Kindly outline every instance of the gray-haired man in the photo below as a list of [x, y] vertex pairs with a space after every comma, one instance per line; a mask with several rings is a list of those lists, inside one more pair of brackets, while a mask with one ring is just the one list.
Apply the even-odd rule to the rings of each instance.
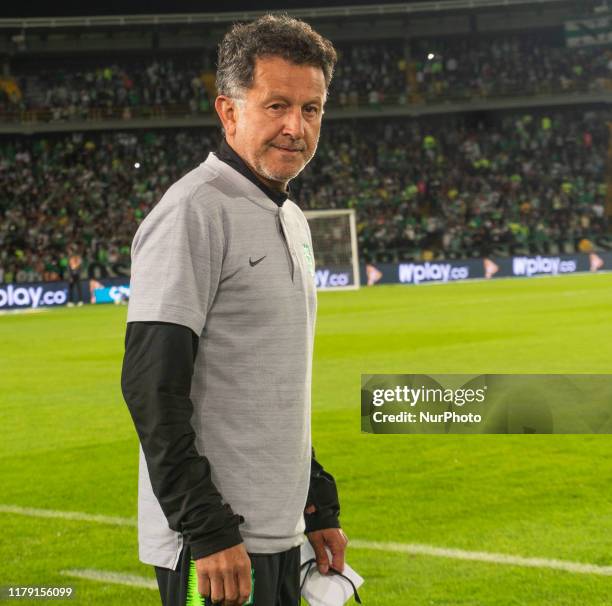
[[[316, 301], [312, 247], [308, 225], [301, 211], [289, 198], [287, 185], [313, 157], [318, 141], [324, 104], [336, 59], [334, 47], [302, 21], [268, 15], [251, 23], [234, 26], [220, 44], [216, 107], [226, 135], [219, 151], [174, 184], [141, 224], [132, 244], [132, 274], [122, 389], [141, 441], [139, 496], [139, 543], [141, 560], [154, 565], [164, 606], [198, 603], [200, 593], [213, 602], [233, 606], [246, 603], [253, 588], [255, 606], [294, 606], [299, 604], [299, 550], [305, 531], [315, 550], [320, 572], [343, 568], [346, 539], [338, 524], [339, 506], [334, 481], [311, 456], [310, 425], [310, 384]], [[329, 562], [325, 547], [334, 555]]]

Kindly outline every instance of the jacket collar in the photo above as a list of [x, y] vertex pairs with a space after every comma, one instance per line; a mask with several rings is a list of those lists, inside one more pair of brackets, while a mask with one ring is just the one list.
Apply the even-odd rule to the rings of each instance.
[[265, 185], [253, 172], [246, 163], [228, 143], [224, 137], [215, 156], [219, 159], [224, 162], [241, 174], [255, 185], [269, 198], [280, 208], [289, 197], [291, 191], [283, 192], [275, 191]]

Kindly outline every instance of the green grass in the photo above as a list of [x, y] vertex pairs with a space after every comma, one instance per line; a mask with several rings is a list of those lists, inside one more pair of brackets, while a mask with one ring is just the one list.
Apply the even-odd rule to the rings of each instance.
[[[336, 476], [341, 496], [343, 525], [350, 538], [424, 544], [435, 546], [612, 565], [612, 439], [607, 436], [432, 436], [360, 434], [360, 373], [543, 373], [547, 372], [610, 373], [612, 356], [612, 274], [410, 287], [384, 287], [320, 295], [313, 386], [313, 438], [320, 461]], [[128, 517], [136, 515], [137, 441], [119, 386], [126, 308], [113, 306], [89, 307], [0, 316], [1, 504]], [[365, 606], [389, 605], [612, 605], [612, 577], [366, 550], [350, 548], [347, 559], [367, 580], [361, 592]], [[156, 591], [61, 577], [59, 571], [72, 568], [88, 568], [154, 577], [151, 568], [138, 563], [136, 528], [0, 513], [0, 585], [73, 585], [77, 594], [71, 604], [116, 606], [160, 604]]]

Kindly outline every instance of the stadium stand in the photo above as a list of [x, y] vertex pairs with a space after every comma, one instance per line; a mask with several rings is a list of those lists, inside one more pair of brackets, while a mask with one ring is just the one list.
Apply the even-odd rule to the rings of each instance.
[[[605, 164], [608, 136], [605, 115], [598, 111], [570, 111], [551, 113], [514, 113], [496, 117], [494, 124], [463, 115], [415, 120], [334, 121], [325, 126], [316, 158], [292, 186], [295, 197], [305, 209], [353, 207], [357, 210], [360, 254], [366, 260], [402, 260], [420, 258], [454, 258], [500, 254], [564, 252], [576, 251], [588, 241], [593, 245], [608, 232], [605, 214]], [[156, 203], [170, 183], [202, 161], [218, 144], [220, 132], [211, 129], [197, 132], [167, 130], [74, 134], [14, 140], [0, 148], [0, 198], [4, 202], [0, 224], [0, 259], [5, 281], [57, 280], [65, 270], [67, 245], [77, 242], [89, 267], [129, 264], [129, 244], [139, 222]]]
[[[558, 13], [542, 10], [540, 21], [523, 29], [520, 14], [504, 13], [504, 19], [515, 26], [506, 31], [479, 29], [470, 15], [452, 15], [414, 27], [412, 36], [389, 35], [367, 40], [368, 23], [341, 15], [336, 31], [340, 59], [330, 93], [329, 107], [317, 156], [291, 187], [295, 198], [304, 209], [356, 208], [360, 259], [375, 262], [583, 252], [612, 249], [608, 233], [610, 167], [609, 111], [598, 95], [612, 89], [612, 48], [569, 43]], [[133, 40], [125, 38], [131, 52], [68, 52], [69, 44], [97, 45], [97, 38], [72, 41], [66, 33], [61, 52], [25, 52], [25, 42], [6, 59], [0, 85], [0, 217], [0, 282], [53, 281], [65, 276], [70, 247], [75, 244], [84, 260], [84, 273], [91, 277], [129, 273], [129, 246], [137, 226], [172, 182], [203, 160], [219, 143], [220, 131], [214, 124], [214, 36], [205, 38], [207, 46], [171, 50], [183, 36], [178, 30], [169, 48], [159, 49], [162, 34], [155, 30], [153, 49], [137, 49]], [[494, 13], [478, 17], [489, 25], [501, 19]], [[431, 30], [444, 29], [446, 33], [433, 36]], [[171, 120], [182, 118], [183, 129]], [[37, 44], [49, 43], [43, 34]]]
[[[405, 50], [399, 41], [339, 45], [339, 61], [329, 100], [330, 105], [341, 108], [440, 102], [470, 99], [601, 91], [612, 90], [612, 51], [598, 47], [574, 49], [565, 47], [559, 36], [546, 30], [517, 35], [484, 37], [416, 39]], [[36, 120], [51, 121], [115, 118], [129, 120], [135, 117], [160, 117], [212, 113], [211, 100], [214, 96], [214, 51], [195, 54], [163, 55], [154, 61], [145, 57], [113, 63], [89, 61], [58, 66], [55, 60], [44, 70], [45, 64], [18, 63], [0, 88], [0, 118], [4, 121]]]
[[181, 55], [153, 60], [145, 58], [118, 63], [76, 64], [58, 67], [56, 62], [51, 62], [46, 70], [38, 61], [36, 65], [25, 65], [20, 72], [11, 78], [12, 87], [4, 87], [0, 103], [4, 120], [30, 120], [55, 121], [101, 119], [117, 117], [126, 120], [139, 116], [152, 117], [181, 113], [188, 114], [207, 113], [211, 111], [210, 95], [214, 93], [214, 77], [211, 73], [212, 56], [198, 59]]
[[574, 49], [566, 47], [557, 32], [552, 33], [544, 31], [524, 34], [479, 38], [420, 40], [415, 43], [415, 93], [418, 98], [429, 102], [444, 99], [462, 99], [569, 93], [610, 90], [612, 83], [612, 53], [610, 49], [595, 47]]
[[463, 115], [449, 119], [337, 124], [328, 129], [318, 156], [302, 178], [299, 199], [327, 209], [346, 204], [358, 210], [361, 256], [373, 260], [401, 260], [417, 258], [448, 258], [529, 253], [576, 252], [582, 240], [596, 240], [607, 232], [604, 210], [606, 187], [604, 180], [608, 133], [602, 113], [569, 111], [555, 114], [511, 114], [498, 117], [496, 123], [475, 122]]

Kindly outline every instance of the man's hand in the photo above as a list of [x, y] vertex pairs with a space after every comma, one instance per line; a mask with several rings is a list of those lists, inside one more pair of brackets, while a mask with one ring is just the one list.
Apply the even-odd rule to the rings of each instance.
[[198, 578], [198, 590], [200, 594], [210, 599], [213, 603], [225, 606], [241, 606], [247, 602], [251, 591], [251, 562], [243, 543], [239, 544], [206, 557], [195, 560], [195, 564]]
[[[327, 574], [331, 565], [336, 571], [343, 572], [344, 568], [344, 555], [348, 540], [341, 528], [329, 528], [308, 533], [307, 536], [314, 550], [318, 569], [321, 574]], [[332, 560], [330, 565], [326, 547], [330, 549], [332, 556]]]

